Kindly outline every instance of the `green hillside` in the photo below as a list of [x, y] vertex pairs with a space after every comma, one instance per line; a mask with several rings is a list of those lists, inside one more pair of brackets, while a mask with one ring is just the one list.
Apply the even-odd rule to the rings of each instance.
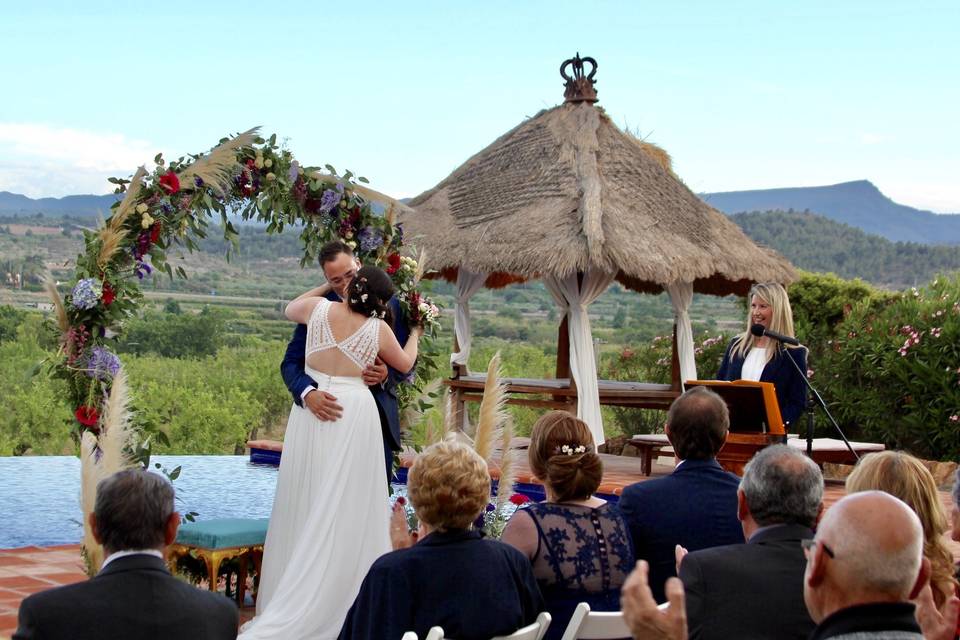
[[810, 213], [775, 211], [737, 213], [731, 217], [754, 241], [779, 251], [796, 266], [811, 271], [832, 272], [844, 278], [860, 278], [877, 285], [892, 288], [901, 288], [929, 282], [936, 274], [960, 270], [960, 247], [903, 242], [893, 242], [877, 235], [869, 234], [857, 228]]

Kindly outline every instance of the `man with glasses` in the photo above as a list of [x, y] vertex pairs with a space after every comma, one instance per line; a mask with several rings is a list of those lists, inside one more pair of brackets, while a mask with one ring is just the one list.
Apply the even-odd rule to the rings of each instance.
[[678, 572], [686, 593], [686, 606], [691, 640], [775, 637], [779, 639], [806, 640], [815, 626], [804, 604], [803, 581], [806, 563], [801, 543], [813, 538], [813, 528], [822, 510], [824, 483], [819, 467], [801, 452], [786, 445], [774, 445], [761, 450], [747, 465], [737, 493], [737, 516], [741, 523], [746, 543], [715, 547], [689, 553], [682, 560]]
[[[306, 325], [298, 324], [280, 366], [283, 379], [295, 402], [310, 411], [321, 421], [332, 421], [342, 417], [342, 408], [334, 395], [317, 388], [317, 384], [305, 371]], [[394, 371], [378, 360], [363, 371], [362, 378], [371, 390], [379, 410], [383, 435], [385, 461], [388, 480], [392, 478], [393, 452], [401, 449], [400, 438], [399, 407], [395, 388], [406, 373]], [[341, 241], [332, 241], [322, 247], [319, 256], [319, 262], [328, 283], [309, 293], [323, 296], [337, 303], [345, 298], [347, 288], [361, 266], [350, 247]], [[405, 345], [409, 332], [397, 298], [393, 297], [389, 302], [394, 320], [393, 329], [399, 343]]]
[[815, 538], [804, 543], [807, 561], [804, 583], [804, 596], [809, 612], [817, 626], [810, 640], [824, 640], [828, 638], [873, 638], [897, 640], [922, 639], [923, 635], [915, 617], [915, 606], [909, 601], [916, 596], [929, 578], [930, 562], [923, 559], [923, 530], [917, 515], [903, 502], [885, 492], [869, 491], [846, 496], [829, 509], [822, 520]]

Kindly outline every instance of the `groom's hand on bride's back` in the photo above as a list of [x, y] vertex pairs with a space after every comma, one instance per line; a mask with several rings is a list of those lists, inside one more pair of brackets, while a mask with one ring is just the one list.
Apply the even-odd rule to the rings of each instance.
[[375, 362], [366, 367], [362, 373], [362, 379], [367, 386], [372, 386], [381, 384], [387, 379], [388, 373], [388, 369], [385, 363], [378, 357]]
[[303, 400], [303, 405], [321, 421], [335, 421], [342, 417], [343, 408], [338, 403], [336, 397], [327, 392], [316, 389], [307, 393]]

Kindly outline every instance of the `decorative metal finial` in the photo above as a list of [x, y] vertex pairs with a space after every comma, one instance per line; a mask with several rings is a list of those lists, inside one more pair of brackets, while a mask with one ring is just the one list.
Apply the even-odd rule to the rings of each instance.
[[[560, 69], [561, 76], [566, 80], [564, 96], [566, 102], [589, 102], [594, 103], [598, 101], [594, 78], [598, 66], [595, 60], [590, 57], [580, 58], [578, 51], [576, 56], [563, 62]], [[589, 75], [584, 76], [584, 63], [588, 63], [592, 66]], [[573, 77], [568, 76], [565, 70], [569, 65], [573, 66]]]

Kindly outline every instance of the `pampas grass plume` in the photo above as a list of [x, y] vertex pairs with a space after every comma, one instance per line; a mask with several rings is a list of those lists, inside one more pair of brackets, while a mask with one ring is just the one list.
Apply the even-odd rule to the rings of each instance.
[[474, 442], [475, 451], [489, 463], [493, 450], [493, 444], [497, 437], [500, 427], [504, 422], [507, 416], [505, 409], [505, 405], [507, 397], [505, 387], [501, 381], [500, 364], [501, 360], [499, 350], [489, 362], [484, 390], [479, 412], [479, 417]]

